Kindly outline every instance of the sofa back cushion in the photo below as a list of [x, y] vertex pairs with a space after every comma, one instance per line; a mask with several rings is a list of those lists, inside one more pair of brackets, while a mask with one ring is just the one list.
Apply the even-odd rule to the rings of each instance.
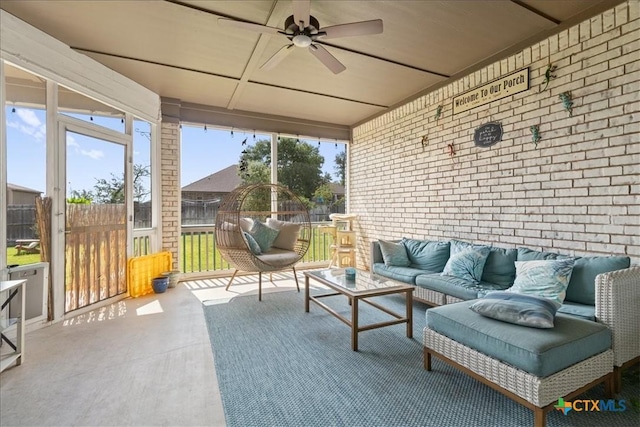
[[573, 268], [571, 279], [568, 285], [565, 298], [567, 301], [589, 305], [595, 305], [595, 279], [597, 275], [608, 272], [628, 268], [630, 265], [630, 258], [621, 256], [601, 256], [599, 257], [585, 257], [577, 258]]
[[564, 255], [555, 253], [547, 252], [532, 250], [528, 248], [517, 248], [517, 261], [525, 261], [544, 260], [565, 259], [571, 257]]
[[450, 242], [438, 241], [419, 240], [403, 238], [401, 242], [405, 246], [408, 257], [413, 267], [434, 272], [442, 272], [449, 258], [450, 252]]
[[498, 284], [501, 288], [505, 289], [511, 286], [514, 282], [516, 273], [515, 262], [517, 259], [518, 251], [515, 249], [508, 249], [496, 247], [491, 247], [488, 257], [484, 266], [482, 277], [482, 281]]

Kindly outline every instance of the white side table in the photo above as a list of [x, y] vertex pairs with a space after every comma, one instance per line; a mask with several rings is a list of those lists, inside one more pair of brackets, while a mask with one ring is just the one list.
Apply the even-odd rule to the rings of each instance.
[[[26, 278], [18, 280], [0, 281], [0, 293], [8, 295], [1, 300], [0, 312], [7, 310], [13, 298], [19, 295], [20, 307], [20, 311], [18, 317], [14, 319], [6, 317], [0, 319], [0, 338], [3, 342], [3, 345], [8, 345], [14, 352], [4, 353], [0, 356], [0, 373], [15, 362], [16, 366], [21, 364], [24, 359], [24, 343], [25, 299], [25, 287], [27, 282]], [[6, 329], [16, 323], [16, 335], [15, 342], [11, 341], [4, 333]]]

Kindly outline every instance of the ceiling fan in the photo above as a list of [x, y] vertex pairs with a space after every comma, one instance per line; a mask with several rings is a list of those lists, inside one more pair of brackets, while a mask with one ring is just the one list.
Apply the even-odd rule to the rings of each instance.
[[273, 27], [223, 18], [218, 19], [219, 24], [267, 34], [281, 34], [287, 37], [292, 43], [284, 46], [263, 64], [260, 68], [266, 70], [272, 69], [297, 47], [306, 48], [322, 63], [336, 75], [347, 68], [321, 45], [314, 42], [321, 40], [325, 40], [342, 37], [378, 34], [383, 32], [383, 21], [380, 19], [329, 26], [321, 29], [318, 20], [310, 14], [310, 0], [293, 0], [293, 15], [289, 16], [285, 21], [283, 30]]

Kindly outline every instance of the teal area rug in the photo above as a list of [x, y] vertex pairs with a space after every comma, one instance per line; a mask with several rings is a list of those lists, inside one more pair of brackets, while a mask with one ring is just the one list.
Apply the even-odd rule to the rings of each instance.
[[[309, 313], [304, 312], [303, 292], [267, 293], [259, 303], [255, 295], [234, 298], [229, 303], [203, 306], [210, 335], [227, 426], [433, 426], [454, 427], [497, 426], [533, 426], [533, 412], [437, 359], [433, 359], [432, 372], [424, 371], [421, 340], [427, 306], [415, 303], [414, 318], [414, 339], [405, 336], [405, 324], [363, 332], [359, 335], [359, 352], [352, 352], [350, 342], [350, 331], [347, 326], [313, 303]], [[622, 394], [616, 398], [627, 400], [627, 410], [623, 412], [570, 412], [566, 415], [553, 410], [547, 417], [547, 426], [638, 426], [640, 413], [629, 404], [632, 397], [637, 403], [640, 392], [637, 370], [625, 376]], [[361, 303], [361, 322], [387, 320], [387, 315]], [[344, 315], [349, 317], [350, 309], [345, 297], [332, 297], [324, 300]], [[401, 313], [404, 307], [402, 297], [390, 296], [376, 299]], [[585, 399], [603, 399], [603, 387], [599, 386], [579, 397]]]

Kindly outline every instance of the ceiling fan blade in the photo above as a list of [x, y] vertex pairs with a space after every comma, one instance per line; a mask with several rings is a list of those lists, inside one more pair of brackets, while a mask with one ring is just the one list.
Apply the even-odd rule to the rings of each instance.
[[295, 45], [292, 44], [284, 46], [280, 49], [259, 68], [265, 70], [269, 70], [273, 68], [280, 62], [290, 53], [294, 50]]
[[[296, 25], [298, 25], [301, 31], [305, 29], [310, 23], [310, 0], [293, 0], [293, 6], [294, 18]], [[301, 20], [304, 24], [299, 24]]]
[[330, 70], [335, 74], [338, 74], [346, 69], [346, 67], [332, 55], [322, 46], [318, 45], [311, 45], [309, 48], [311, 53]]
[[322, 32], [327, 33], [321, 36], [322, 40], [343, 37], [367, 35], [378, 34], [383, 32], [383, 21], [380, 19], [375, 20], [365, 21], [338, 25], [322, 28]]
[[239, 21], [223, 18], [218, 18], [218, 24], [222, 26], [233, 27], [247, 30], [257, 32], [271, 34], [276, 34], [280, 32], [279, 28], [270, 27], [262, 25]]

